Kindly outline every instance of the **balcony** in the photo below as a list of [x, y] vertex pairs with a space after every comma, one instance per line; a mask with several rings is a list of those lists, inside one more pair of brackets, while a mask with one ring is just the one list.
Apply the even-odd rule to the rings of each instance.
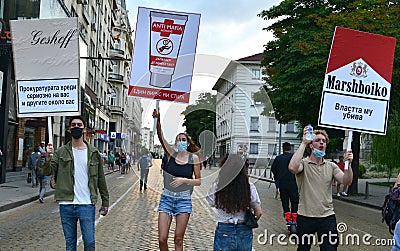
[[122, 116], [124, 111], [124, 108], [119, 106], [112, 105], [110, 106], [109, 107], [112, 115], [113, 114], [114, 114]]
[[119, 83], [123, 83], [124, 81], [124, 76], [113, 72], [110, 72], [108, 75], [108, 81], [110, 82]]
[[110, 57], [113, 58], [124, 58], [124, 51], [120, 49], [110, 49]]

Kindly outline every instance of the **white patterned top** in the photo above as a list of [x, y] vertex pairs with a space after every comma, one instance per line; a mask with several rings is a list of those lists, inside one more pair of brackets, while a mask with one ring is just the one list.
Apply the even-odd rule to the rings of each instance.
[[[235, 223], [235, 224], [239, 221], [243, 221], [245, 218], [245, 211], [238, 212], [234, 214], [230, 214], [226, 212], [221, 209], [215, 208], [215, 210], [217, 214], [217, 222], [224, 222]], [[255, 209], [261, 206], [261, 204], [259, 196], [256, 188], [254, 184], [250, 182], [251, 198], [250, 205], [252, 209]], [[214, 182], [210, 188], [207, 194], [206, 200], [207, 200], [210, 206], [215, 207], [215, 194], [217, 186], [217, 182]]]

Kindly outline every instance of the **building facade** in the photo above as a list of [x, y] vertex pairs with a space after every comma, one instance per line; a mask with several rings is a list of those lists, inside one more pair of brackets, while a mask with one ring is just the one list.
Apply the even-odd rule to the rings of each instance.
[[[4, 153], [3, 164], [0, 169], [0, 183], [5, 182], [5, 172], [19, 170], [25, 167], [28, 155], [41, 141], [49, 142], [49, 136], [47, 130], [47, 119], [52, 119], [53, 131], [52, 139], [56, 148], [62, 145], [71, 138], [67, 129], [70, 118], [63, 116], [56, 116], [49, 118], [18, 118], [16, 110], [16, 95], [11, 50], [11, 36], [9, 25], [9, 20], [42, 19], [68, 17], [78, 17], [80, 61], [80, 83], [81, 115], [88, 121], [87, 128], [86, 141], [96, 146], [100, 151], [109, 150], [131, 153], [139, 148], [143, 110], [139, 99], [127, 97], [131, 67], [131, 58], [133, 47], [131, 35], [132, 31], [127, 14], [125, 0], [0, 0], [0, 19], [1, 23], [0, 46], [0, 77], [3, 76], [0, 110], [1, 121], [0, 146]], [[117, 137], [112, 140], [110, 136], [110, 132], [116, 132]]]
[[142, 147], [143, 147], [152, 152], [154, 151], [154, 140], [153, 131], [149, 129], [151, 128], [145, 127], [143, 127], [141, 133], [141, 143]]
[[292, 149], [297, 149], [301, 141], [297, 137], [298, 132], [295, 121], [283, 125], [278, 123], [272, 112], [267, 116], [261, 115], [266, 104], [261, 102], [255, 102], [253, 98], [254, 93], [259, 92], [262, 85], [262, 71], [261, 67], [262, 53], [235, 60], [231, 61], [227, 66], [213, 88], [217, 92], [216, 111], [216, 135], [217, 139], [216, 148], [216, 158], [220, 158], [227, 153], [237, 153], [249, 158], [250, 162], [257, 166], [265, 166], [269, 164], [271, 159], [281, 152], [281, 142], [288, 142], [292, 145]]

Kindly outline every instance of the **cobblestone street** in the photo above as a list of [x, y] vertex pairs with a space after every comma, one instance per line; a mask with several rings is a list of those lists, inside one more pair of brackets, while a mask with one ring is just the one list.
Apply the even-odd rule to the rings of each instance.
[[[96, 250], [158, 250], [157, 227], [157, 211], [158, 203], [162, 189], [162, 176], [159, 170], [160, 160], [155, 160], [149, 176], [149, 189], [143, 193], [139, 191], [136, 167], [126, 175], [121, 175], [116, 172], [106, 176], [110, 194], [110, 210], [108, 215], [97, 219], [96, 226]], [[0, 250], [43, 250], [47, 247], [51, 250], [65, 250], [65, 245], [59, 217], [58, 204], [53, 201], [54, 196], [49, 196], [43, 205], [36, 201], [20, 207], [0, 213], [0, 226], [2, 230], [0, 234]], [[342, 236], [342, 243], [346, 244], [346, 236], [352, 234], [359, 236], [360, 245], [353, 244], [340, 246], [338, 250], [390, 250], [390, 244], [383, 247], [375, 245], [375, 240], [387, 241], [392, 238], [387, 229], [386, 225], [380, 223], [380, 211], [334, 200], [338, 224], [346, 228]], [[208, 205], [204, 197], [211, 183], [217, 176], [217, 167], [212, 169], [202, 170], [202, 186], [194, 188], [193, 201], [194, 214], [190, 219], [184, 242], [186, 250], [212, 250], [216, 214]], [[278, 243], [278, 235], [285, 236], [286, 230], [284, 223], [280, 201], [274, 199], [275, 187], [268, 182], [252, 179], [256, 186], [260, 195], [264, 214], [261, 219], [259, 228], [254, 230], [253, 246], [255, 250], [296, 250], [295, 246]], [[173, 251], [173, 231], [176, 223], [172, 221], [169, 242], [169, 247]], [[374, 245], [364, 245], [362, 239], [367, 233], [372, 237], [368, 240]], [[78, 250], [83, 250], [82, 240], [79, 240]], [[320, 250], [316, 245], [312, 250]], [[288, 242], [287, 237], [284, 241]]]

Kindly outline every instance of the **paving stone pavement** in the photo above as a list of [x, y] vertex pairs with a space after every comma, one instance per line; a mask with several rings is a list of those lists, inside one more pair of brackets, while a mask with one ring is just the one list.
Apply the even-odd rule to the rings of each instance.
[[[105, 217], [103, 221], [98, 225], [96, 232], [96, 237], [97, 247], [106, 250], [158, 250], [158, 203], [161, 195], [163, 184], [162, 176], [158, 168], [159, 164], [156, 160], [154, 166], [150, 169], [148, 187], [146, 191], [140, 192], [137, 177], [134, 178], [135, 182], [126, 196], [119, 204], [112, 208], [112, 218]], [[204, 199], [208, 185], [204, 184], [200, 187], [196, 187], [193, 196], [193, 204], [194, 214], [190, 218], [188, 226], [186, 231], [184, 243], [186, 250], [212, 250], [213, 237], [215, 225], [215, 214], [211, 208], [207, 205]], [[172, 221], [169, 237], [169, 248], [173, 248], [173, 238], [175, 226], [175, 221]], [[110, 221], [121, 223], [113, 225]], [[109, 233], [113, 233], [111, 237]], [[214, 174], [209, 177], [214, 177]]]
[[[96, 233], [96, 250], [158, 250], [158, 217], [157, 210], [163, 184], [162, 176], [159, 168], [160, 160], [154, 160], [153, 166], [150, 170], [149, 181], [149, 189], [145, 192], [139, 192], [138, 177], [136, 168], [126, 175], [122, 175], [116, 172], [106, 175], [107, 182], [110, 193], [110, 210], [108, 216], [97, 218]], [[59, 218], [58, 203], [54, 201], [54, 196], [45, 198], [45, 203], [41, 204], [37, 200], [22, 206], [9, 210], [0, 213], [0, 250], [60, 250], [65, 250], [64, 239]], [[202, 186], [196, 187], [192, 196], [194, 213], [189, 222], [184, 241], [185, 250], [212, 250], [214, 235], [216, 215], [212, 209], [205, 200], [205, 196], [212, 182], [216, 179], [218, 167], [213, 169], [202, 170]], [[263, 215], [259, 223], [259, 228], [254, 229], [253, 250], [297, 250], [294, 245], [284, 246], [276, 244], [276, 236], [280, 234], [285, 235], [287, 231], [284, 223], [280, 201], [274, 199], [275, 188], [270, 183], [252, 178], [258, 190], [262, 203]], [[335, 200], [335, 208], [338, 223], [343, 222], [348, 226], [348, 233], [361, 235], [368, 232], [374, 238], [391, 238], [385, 225], [380, 222], [380, 211]], [[353, 245], [339, 247], [339, 250], [390, 250], [389, 246], [382, 247]], [[170, 250], [173, 250], [173, 232], [175, 228], [174, 220], [171, 225], [169, 244]], [[271, 237], [271, 234], [275, 234], [274, 244], [269, 243], [264, 237]], [[83, 250], [83, 242], [79, 240], [78, 250]], [[319, 250], [318, 246], [313, 246], [311, 250]], [[100, 207], [99, 203], [95, 206]]]

